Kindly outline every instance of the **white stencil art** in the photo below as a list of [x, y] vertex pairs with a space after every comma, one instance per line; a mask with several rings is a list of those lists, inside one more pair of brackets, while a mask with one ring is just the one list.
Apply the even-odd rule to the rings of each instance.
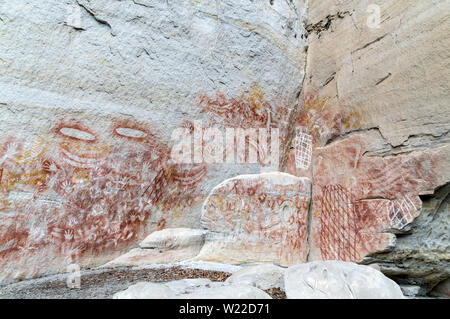
[[307, 169], [310, 167], [312, 154], [312, 136], [303, 131], [302, 128], [298, 128], [297, 131], [296, 137], [294, 142], [295, 146], [295, 163], [297, 168]]
[[389, 214], [390, 224], [391, 227], [397, 229], [401, 229], [411, 222], [415, 218], [412, 214], [413, 210], [414, 211], [418, 209], [416, 207], [408, 196], [406, 196], [401, 199], [393, 201], [391, 201], [390, 206]]

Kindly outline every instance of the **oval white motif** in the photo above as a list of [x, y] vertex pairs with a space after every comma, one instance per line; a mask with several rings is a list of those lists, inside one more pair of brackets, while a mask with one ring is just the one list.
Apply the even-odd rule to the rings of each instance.
[[134, 138], [142, 138], [148, 135], [147, 134], [147, 133], [143, 131], [135, 129], [124, 127], [119, 127], [114, 130], [118, 133], [117, 134], [127, 137]]
[[62, 134], [69, 137], [87, 141], [93, 141], [97, 138], [92, 134], [90, 133], [79, 129], [68, 127], [64, 127], [59, 130], [61, 134]]

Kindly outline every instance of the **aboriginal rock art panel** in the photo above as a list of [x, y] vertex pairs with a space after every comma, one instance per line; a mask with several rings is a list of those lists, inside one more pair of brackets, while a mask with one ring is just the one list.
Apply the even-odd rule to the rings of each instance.
[[306, 93], [304, 96], [304, 101], [302, 106], [297, 114], [296, 125], [303, 127], [312, 137], [313, 146], [323, 146], [328, 140], [337, 136], [353, 128], [358, 128], [360, 124], [361, 115], [357, 112], [344, 107], [344, 105], [335, 105], [330, 102], [331, 99], [327, 97], [321, 97], [316, 93]]
[[[222, 128], [233, 128], [242, 130], [263, 128], [267, 129], [267, 136], [258, 136], [256, 140], [260, 142], [252, 144], [249, 136], [245, 136], [245, 143], [251, 148], [255, 149], [258, 155], [258, 163], [263, 166], [266, 166], [269, 150], [268, 145], [272, 145], [272, 135], [269, 131], [273, 128], [278, 128], [277, 138], [279, 138], [279, 145], [281, 150], [285, 149], [287, 144], [288, 123], [291, 112], [290, 108], [288, 107], [289, 103], [283, 102], [283, 99], [279, 97], [272, 97], [273, 100], [280, 102], [269, 102], [262, 89], [258, 84], [253, 84], [248, 93], [244, 93], [237, 97], [228, 97], [224, 94], [219, 92], [212, 97], [206, 94], [199, 94], [198, 103], [204, 113], [208, 113], [208, 121], [207, 125]], [[241, 162], [248, 162], [248, 154], [242, 154]], [[279, 163], [279, 157], [276, 162]], [[264, 140], [262, 144], [260, 140]]]
[[[204, 228], [221, 235], [206, 244], [199, 257], [204, 260], [221, 260], [221, 257], [239, 262], [262, 260], [272, 261], [284, 265], [288, 265], [306, 261], [306, 237], [307, 215], [310, 193], [310, 184], [308, 179], [302, 179], [283, 173], [266, 173], [257, 175], [245, 175], [228, 180], [216, 187], [205, 202], [201, 221]], [[208, 251], [216, 251], [208, 257]]]
[[203, 112], [210, 114], [210, 124], [219, 124], [227, 127], [244, 128], [260, 128], [274, 127], [283, 128], [287, 127], [289, 116], [289, 109], [285, 104], [275, 105], [267, 101], [263, 91], [256, 83], [251, 88], [249, 93], [245, 93], [237, 98], [228, 98], [222, 93], [216, 93], [215, 97], [211, 97], [206, 94], [200, 94], [199, 99], [199, 104]]
[[[432, 193], [435, 188], [445, 182], [439, 179], [439, 163], [445, 163], [445, 152], [439, 149], [430, 153], [418, 152], [394, 156], [377, 157], [366, 155], [377, 146], [384, 144], [381, 136], [374, 130], [363, 133], [351, 133], [348, 138], [332, 141], [337, 137], [354, 130], [358, 130], [361, 125], [361, 114], [343, 105], [332, 105], [332, 98], [321, 97], [317, 94], [305, 93], [303, 104], [300, 108], [290, 130], [290, 150], [287, 157], [286, 171], [292, 175], [312, 177], [313, 183], [310, 252], [311, 260], [330, 259], [357, 261], [372, 252], [384, 249], [392, 245], [395, 239], [394, 233], [406, 231], [408, 226], [418, 215], [421, 209], [421, 202], [418, 195]], [[309, 158], [309, 149], [312, 154]]]
[[186, 209], [199, 202], [201, 193], [199, 185], [206, 175], [207, 169], [205, 164], [178, 165], [169, 163], [169, 150], [146, 125], [128, 121], [115, 121], [106, 133], [86, 127], [79, 122], [60, 122], [51, 133], [38, 139], [34, 145], [28, 146], [27, 142], [10, 137], [3, 143], [0, 155], [0, 166], [2, 173], [0, 188], [1, 200], [0, 205], [0, 278], [27, 278], [36, 276], [43, 271], [57, 271], [67, 263], [89, 261], [95, 256], [104, 255], [126, 249], [149, 231], [164, 228], [172, 213]]
[[294, 116], [291, 125], [293, 128], [291, 133], [286, 139], [287, 151], [283, 156], [283, 168], [289, 173], [300, 176], [310, 176], [310, 171], [313, 153], [313, 149], [323, 146], [330, 140], [352, 129], [356, 129], [360, 126], [361, 115], [356, 111], [350, 109], [341, 104], [335, 105], [331, 103], [332, 99], [327, 97], [319, 97], [319, 93], [305, 93], [303, 102], [297, 113]]
[[273, 128], [269, 130], [265, 128], [249, 128], [251, 129], [228, 128], [221, 130], [216, 127], [203, 127], [201, 121], [185, 121], [172, 137], [181, 141], [172, 147], [172, 161], [186, 163], [198, 163], [205, 162], [211, 164], [258, 164], [261, 166], [267, 166], [278, 167], [278, 163], [280, 155], [279, 148], [279, 128]]
[[295, 163], [297, 168], [308, 169], [311, 165], [312, 149], [312, 136], [304, 131], [301, 127], [297, 129], [297, 133], [294, 141], [295, 157]]
[[313, 171], [314, 178], [313, 189], [313, 214], [311, 230], [311, 258], [316, 259], [333, 259], [359, 261], [367, 254], [390, 247], [395, 237], [392, 233], [400, 232], [420, 214], [421, 207], [420, 194], [428, 194], [443, 183], [439, 179], [437, 163], [442, 162], [444, 154], [443, 149], [430, 152], [417, 152], [410, 154], [392, 157], [377, 157], [364, 155], [371, 147], [371, 136], [366, 134], [356, 134], [348, 138], [314, 150]]
[[414, 219], [414, 212], [418, 210], [407, 194], [402, 199], [396, 200], [390, 202], [389, 212], [389, 216], [390, 226], [397, 229], [402, 229]]

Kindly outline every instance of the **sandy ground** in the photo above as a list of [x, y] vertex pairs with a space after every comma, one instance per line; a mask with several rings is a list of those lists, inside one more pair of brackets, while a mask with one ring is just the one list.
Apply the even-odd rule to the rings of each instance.
[[[213, 281], [224, 281], [232, 274], [227, 272], [210, 270], [176, 267], [153, 269], [143, 269], [127, 267], [91, 270], [81, 271], [81, 287], [70, 289], [67, 285], [67, 274], [49, 276], [37, 279], [28, 280], [0, 287], [0, 299], [10, 299], [12, 298], [23, 299], [100, 299], [111, 298], [116, 292], [127, 289], [131, 285], [141, 281], [161, 282], [191, 278], [207, 278]], [[285, 299], [285, 293], [279, 289], [273, 289], [265, 291], [275, 299]]]

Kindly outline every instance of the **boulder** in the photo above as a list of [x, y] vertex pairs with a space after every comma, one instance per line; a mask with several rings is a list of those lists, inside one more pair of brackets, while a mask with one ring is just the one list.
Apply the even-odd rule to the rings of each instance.
[[148, 236], [139, 244], [140, 248], [135, 248], [107, 263], [101, 267], [136, 266], [150, 264], [163, 264], [183, 261], [194, 258], [199, 252], [203, 244], [205, 235], [207, 231], [199, 229], [181, 228], [168, 228], [160, 231], [155, 231]]
[[112, 297], [115, 299], [200, 299], [271, 299], [271, 297], [263, 291], [255, 287], [241, 284], [231, 285], [227, 283], [217, 282], [213, 282], [208, 279], [186, 279], [163, 283], [157, 283], [141, 282], [131, 286], [125, 290], [117, 293]]
[[414, 297], [418, 296], [423, 295], [421, 287], [416, 285], [400, 285], [401, 290], [404, 296], [410, 297]]
[[285, 275], [285, 289], [287, 298], [292, 299], [402, 299], [404, 297], [400, 288], [396, 283], [371, 267], [359, 265], [350, 262], [336, 261], [317, 261], [304, 264], [295, 265], [287, 269]]
[[163, 284], [147, 282], [140, 282], [131, 286], [125, 290], [117, 293], [113, 295], [113, 299], [168, 299], [173, 296], [173, 292], [170, 288]]
[[188, 294], [201, 288], [218, 287], [224, 286], [222, 282], [214, 282], [206, 278], [200, 278], [196, 279], [185, 279], [173, 281], [168, 282], [164, 283], [167, 287], [171, 289], [174, 295], [179, 295]]
[[[445, 21], [447, 2], [408, 1], [312, 0], [308, 2], [308, 65], [291, 140], [309, 143], [292, 143], [287, 162], [287, 172], [296, 175], [314, 175], [311, 216], [310, 260], [340, 260], [379, 264], [382, 272], [402, 284], [419, 286], [429, 292], [435, 285], [449, 277], [450, 262], [448, 256], [450, 169], [449, 121], [448, 92], [450, 88], [450, 74], [443, 71], [447, 62], [445, 52], [450, 50], [450, 40], [442, 41], [443, 35], [448, 33]], [[310, 148], [313, 154], [309, 171], [304, 169], [309, 161]]]
[[191, 259], [197, 255], [199, 251], [198, 247], [187, 247], [179, 249], [173, 250], [148, 249], [136, 248], [132, 249], [128, 252], [101, 266], [103, 268], [117, 267], [130, 266], [136, 266], [152, 264], [166, 264], [178, 262], [187, 260]]
[[431, 291], [431, 295], [439, 297], [448, 298], [450, 299], [450, 278], [446, 278], [448, 279], [444, 280], [434, 287], [435, 288]]
[[306, 260], [306, 230], [310, 193], [310, 180], [279, 172], [266, 173], [250, 175], [242, 175], [226, 180], [214, 188], [206, 200], [202, 209], [201, 223], [203, 227], [210, 231], [205, 240], [205, 244], [195, 260], [227, 262], [238, 264], [248, 262], [271, 262], [283, 265], [292, 265]]
[[273, 288], [279, 288], [284, 290], [284, 280], [285, 268], [279, 267], [275, 265], [271, 264], [260, 264], [262, 265], [246, 266], [243, 267], [232, 275], [225, 281], [232, 284], [244, 284], [256, 287], [260, 289], [265, 290]]

